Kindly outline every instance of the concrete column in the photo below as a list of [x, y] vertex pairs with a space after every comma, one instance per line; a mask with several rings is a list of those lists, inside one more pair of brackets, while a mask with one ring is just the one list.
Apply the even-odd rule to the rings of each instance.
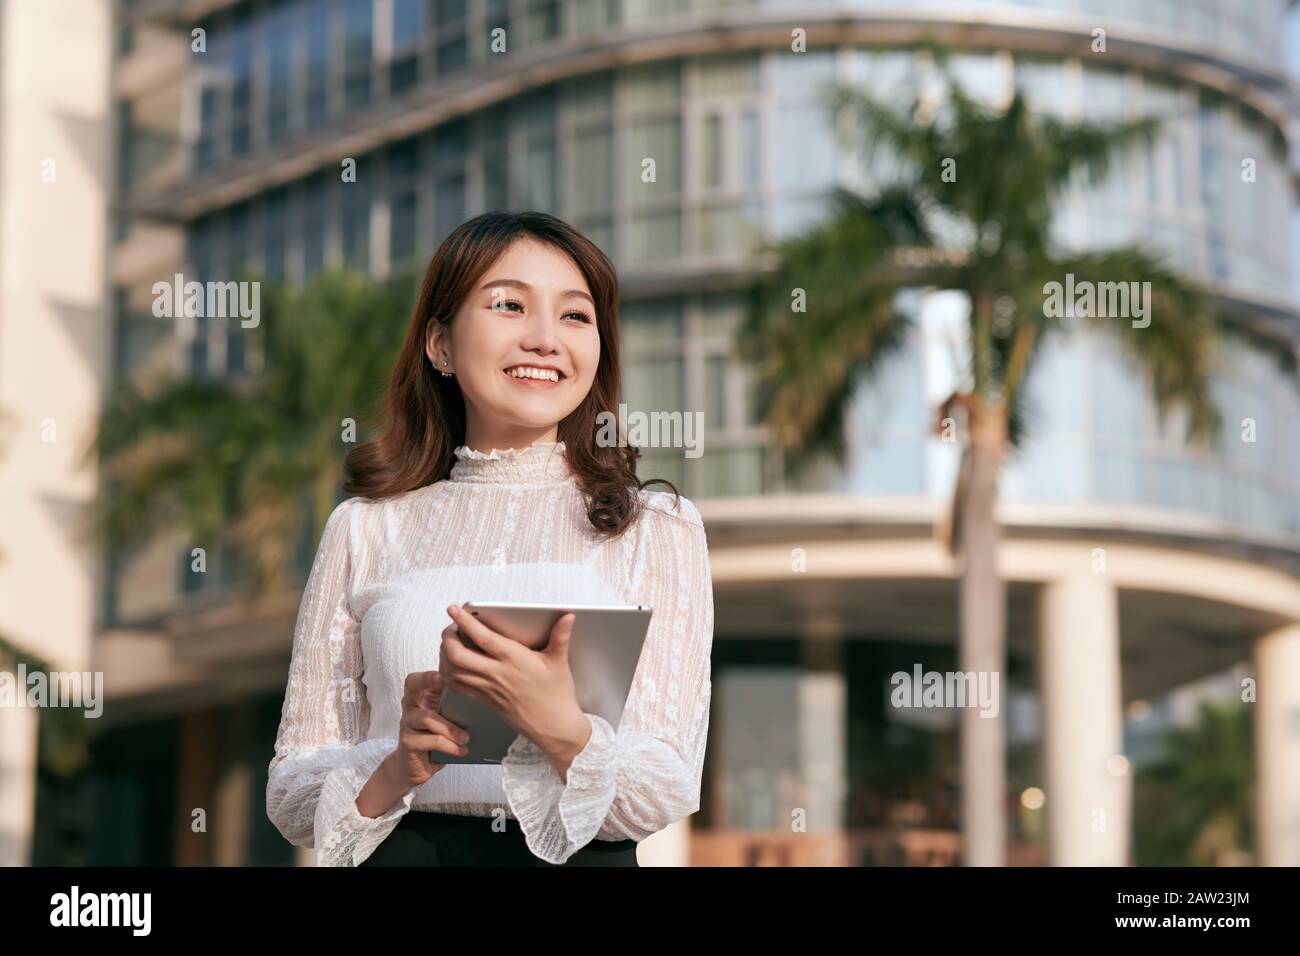
[[215, 796], [215, 840], [213, 848], [217, 865], [223, 867], [236, 867], [248, 865], [247, 852], [250, 823], [250, 798], [252, 773], [246, 762], [234, 762], [226, 768], [219, 781]]
[[1300, 866], [1300, 624], [1293, 624], [1267, 634], [1255, 642], [1254, 659], [1257, 678], [1255, 724], [1257, 855], [1260, 864], [1268, 866]]
[[847, 682], [845, 673], [843, 627], [835, 615], [814, 615], [806, 622], [801, 649], [803, 672], [798, 681], [798, 734], [799, 740], [796, 791], [789, 796], [792, 804], [806, 809], [809, 832], [836, 833], [843, 831], [845, 824], [845, 798], [847, 770]]
[[1131, 773], [1122, 752], [1122, 705], [1117, 591], [1103, 575], [1080, 576], [1044, 584], [1039, 603], [1039, 642], [1048, 855], [1051, 865], [1127, 866], [1129, 854]]

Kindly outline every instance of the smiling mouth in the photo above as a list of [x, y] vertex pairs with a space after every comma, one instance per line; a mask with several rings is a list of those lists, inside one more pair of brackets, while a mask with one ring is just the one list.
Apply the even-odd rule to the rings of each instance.
[[563, 373], [553, 369], [546, 370], [533, 368], [525, 366], [518, 366], [503, 370], [503, 374], [515, 381], [540, 384], [558, 384], [567, 378]]

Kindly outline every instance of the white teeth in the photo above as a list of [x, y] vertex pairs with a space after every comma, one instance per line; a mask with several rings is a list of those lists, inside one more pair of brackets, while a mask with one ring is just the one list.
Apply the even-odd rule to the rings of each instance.
[[516, 378], [526, 378], [542, 380], [555, 381], [559, 381], [559, 374], [554, 370], [545, 370], [527, 367], [515, 367], [507, 370], [507, 374]]

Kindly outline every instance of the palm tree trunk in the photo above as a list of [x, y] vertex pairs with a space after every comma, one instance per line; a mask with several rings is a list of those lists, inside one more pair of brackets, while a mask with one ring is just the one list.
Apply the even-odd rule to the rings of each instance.
[[982, 708], [968, 703], [961, 713], [962, 828], [966, 866], [1000, 866], [1005, 864], [1006, 835], [1005, 807], [1006, 773], [1004, 697], [1005, 685], [1005, 587], [996, 564], [1000, 531], [995, 515], [998, 477], [1006, 446], [1006, 419], [1000, 406], [988, 406], [976, 396], [971, 408], [968, 478], [959, 510], [960, 567], [960, 669], [967, 674], [998, 674], [996, 688], [999, 698], [995, 717], [982, 716]]

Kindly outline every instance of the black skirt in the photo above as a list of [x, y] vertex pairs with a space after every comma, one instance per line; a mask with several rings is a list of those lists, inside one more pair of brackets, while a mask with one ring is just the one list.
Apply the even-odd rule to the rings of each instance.
[[391, 833], [360, 866], [504, 866], [541, 867], [564, 866], [593, 867], [614, 866], [637, 867], [636, 841], [629, 839], [611, 842], [594, 839], [560, 864], [553, 864], [536, 856], [528, 849], [522, 829], [517, 820], [507, 818], [503, 820], [505, 830], [493, 829], [493, 817], [477, 817], [411, 810], [401, 818]]

